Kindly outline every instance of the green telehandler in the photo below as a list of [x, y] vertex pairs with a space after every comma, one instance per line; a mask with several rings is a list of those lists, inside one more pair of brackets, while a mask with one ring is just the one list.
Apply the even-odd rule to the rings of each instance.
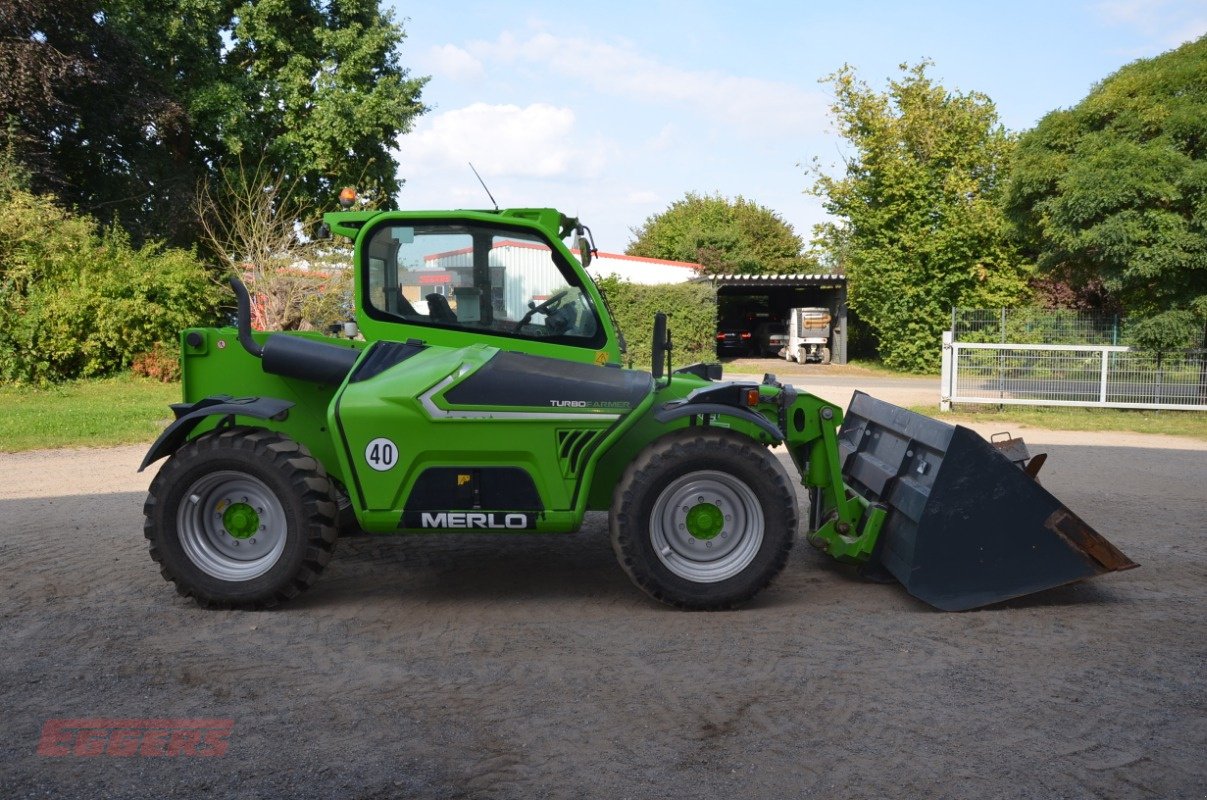
[[624, 343], [602, 295], [584, 269], [593, 252], [588, 228], [552, 209], [387, 212], [346, 210], [325, 214], [324, 228], [353, 242], [357, 338], [251, 330], [249, 293], [236, 278], [237, 326], [182, 331], [183, 403], [172, 406], [177, 418], [152, 445], [141, 468], [167, 457], [151, 484], [143, 512], [151, 556], [179, 592], [206, 606], [265, 608], [293, 597], [313, 583], [332, 556], [343, 516], [368, 534], [475, 531], [560, 534], [578, 530], [587, 511], [608, 510], [612, 547], [635, 585], [657, 600], [684, 609], [729, 609], [755, 596], [783, 569], [800, 527], [795, 486], [771, 448], [784, 445], [809, 494], [806, 538], [835, 558], [896, 579], [914, 596], [945, 611], [975, 608], [1135, 564], [1042, 488], [1018, 439], [1004, 452], [975, 434], [857, 393], [848, 411], [767, 376], [760, 382], [723, 381], [718, 364], [671, 365], [672, 345], [663, 314], [654, 318], [652, 371], [621, 368]]

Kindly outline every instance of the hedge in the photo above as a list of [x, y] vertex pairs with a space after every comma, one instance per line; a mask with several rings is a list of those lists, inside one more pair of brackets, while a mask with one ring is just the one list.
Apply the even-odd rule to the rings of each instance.
[[608, 301], [616, 324], [626, 339], [628, 362], [637, 367], [649, 368], [652, 352], [652, 330], [654, 315], [660, 311], [667, 315], [674, 348], [672, 357], [673, 365], [681, 366], [697, 361], [716, 362], [715, 337], [717, 329], [717, 304], [715, 287], [706, 283], [684, 283], [648, 285], [631, 283], [613, 274], [596, 282]]

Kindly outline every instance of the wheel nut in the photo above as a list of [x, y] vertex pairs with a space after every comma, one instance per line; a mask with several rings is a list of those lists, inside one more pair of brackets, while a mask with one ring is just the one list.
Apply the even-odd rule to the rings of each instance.
[[253, 538], [249, 540], [249, 544], [254, 545], [256, 544], [256, 540]]

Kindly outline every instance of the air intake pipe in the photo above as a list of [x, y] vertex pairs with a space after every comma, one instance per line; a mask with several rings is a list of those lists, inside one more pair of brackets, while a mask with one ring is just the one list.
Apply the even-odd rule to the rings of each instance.
[[244, 284], [234, 275], [229, 281], [237, 300], [237, 330], [240, 344], [250, 354], [262, 360], [262, 369], [268, 373], [320, 384], [335, 385], [341, 384], [361, 354], [358, 349], [330, 344], [303, 337], [271, 333], [261, 347], [251, 335], [250, 315], [250, 297]]

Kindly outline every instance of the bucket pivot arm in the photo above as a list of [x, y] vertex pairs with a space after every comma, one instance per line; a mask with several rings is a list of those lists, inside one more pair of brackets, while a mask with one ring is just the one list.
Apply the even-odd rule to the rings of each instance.
[[[809, 394], [798, 394], [788, 386], [779, 396], [781, 401], [780, 419], [790, 454], [801, 475], [801, 482], [810, 489], [812, 497], [809, 542], [842, 562], [865, 563], [874, 551], [887, 515], [888, 507], [876, 502], [870, 502], [849, 488], [844, 481], [837, 433], [843, 415], [839, 408]], [[774, 382], [774, 376], [767, 376], [763, 382]]]

